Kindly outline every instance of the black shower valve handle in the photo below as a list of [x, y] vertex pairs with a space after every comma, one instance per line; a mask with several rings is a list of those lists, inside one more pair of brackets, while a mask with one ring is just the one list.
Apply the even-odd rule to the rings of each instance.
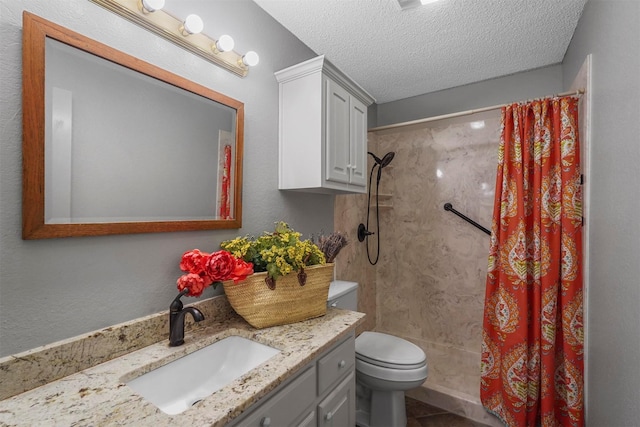
[[365, 238], [376, 233], [372, 232], [371, 232], [367, 230], [364, 224], [360, 223], [358, 227], [357, 233], [358, 239], [361, 243], [362, 242], [366, 239]]

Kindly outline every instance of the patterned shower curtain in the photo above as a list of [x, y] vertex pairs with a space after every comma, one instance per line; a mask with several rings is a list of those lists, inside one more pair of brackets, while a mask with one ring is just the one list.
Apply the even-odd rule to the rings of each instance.
[[508, 426], [583, 426], [583, 299], [582, 276], [582, 202], [578, 128], [578, 98], [563, 96], [503, 107], [492, 230], [484, 314], [481, 372], [481, 399], [485, 408], [497, 416]]

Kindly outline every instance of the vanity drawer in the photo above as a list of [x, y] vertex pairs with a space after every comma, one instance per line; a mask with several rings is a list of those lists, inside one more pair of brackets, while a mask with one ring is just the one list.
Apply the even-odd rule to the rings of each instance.
[[238, 424], [240, 426], [263, 427], [278, 427], [291, 425], [297, 419], [299, 419], [305, 410], [310, 412], [313, 408], [307, 409], [314, 401], [316, 397], [316, 370], [312, 366], [285, 387], [282, 390], [271, 397], [263, 404], [258, 407], [252, 414]]
[[325, 356], [320, 359], [317, 364], [318, 368], [318, 395], [320, 395], [345, 375], [353, 370], [355, 362], [355, 340], [353, 336], [338, 346]]
[[325, 399], [318, 404], [318, 427], [355, 426], [355, 376], [352, 371], [340, 384], [327, 395]]

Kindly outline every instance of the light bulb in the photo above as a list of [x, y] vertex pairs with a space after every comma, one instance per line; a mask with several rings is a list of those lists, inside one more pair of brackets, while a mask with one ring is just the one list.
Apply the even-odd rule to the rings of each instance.
[[223, 35], [216, 41], [215, 46], [215, 47], [218, 51], [223, 52], [225, 52], [233, 50], [234, 46], [234, 41], [232, 37], [228, 35]]
[[183, 26], [185, 32], [189, 34], [197, 34], [203, 31], [204, 25], [202, 20], [199, 16], [194, 14], [189, 14], [185, 19]]
[[247, 66], [256, 66], [259, 62], [259, 56], [256, 52], [252, 51], [248, 51], [242, 58], [242, 63]]
[[146, 11], [150, 13], [160, 10], [164, 7], [165, 3], [165, 0], [142, 0], [142, 4], [144, 11]]

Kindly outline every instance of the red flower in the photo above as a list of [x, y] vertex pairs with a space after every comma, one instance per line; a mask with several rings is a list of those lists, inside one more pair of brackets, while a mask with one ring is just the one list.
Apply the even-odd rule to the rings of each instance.
[[228, 280], [236, 265], [236, 258], [232, 256], [228, 251], [221, 250], [211, 254], [205, 264], [204, 269], [205, 273], [214, 281], [221, 281]]
[[184, 253], [181, 259], [180, 268], [188, 273], [180, 277], [177, 282], [178, 290], [182, 292], [184, 289], [188, 289], [188, 296], [197, 297], [201, 295], [204, 289], [212, 284], [216, 285], [220, 282], [232, 279], [237, 283], [253, 273], [253, 264], [236, 258], [227, 251], [222, 250], [209, 254], [196, 249]]
[[182, 292], [186, 288], [190, 289], [188, 295], [193, 297], [197, 297], [201, 295], [203, 291], [208, 285], [205, 284], [205, 281], [199, 274], [190, 273], [182, 276], [177, 280], [177, 284], [178, 290]]
[[193, 249], [193, 250], [185, 252], [182, 257], [180, 264], [180, 269], [187, 272], [201, 275], [205, 270], [205, 265], [210, 255], [202, 252], [198, 249]]
[[244, 280], [249, 275], [253, 274], [253, 264], [245, 261], [241, 259], [236, 259], [235, 267], [231, 275], [230, 279], [233, 279], [234, 283]]

